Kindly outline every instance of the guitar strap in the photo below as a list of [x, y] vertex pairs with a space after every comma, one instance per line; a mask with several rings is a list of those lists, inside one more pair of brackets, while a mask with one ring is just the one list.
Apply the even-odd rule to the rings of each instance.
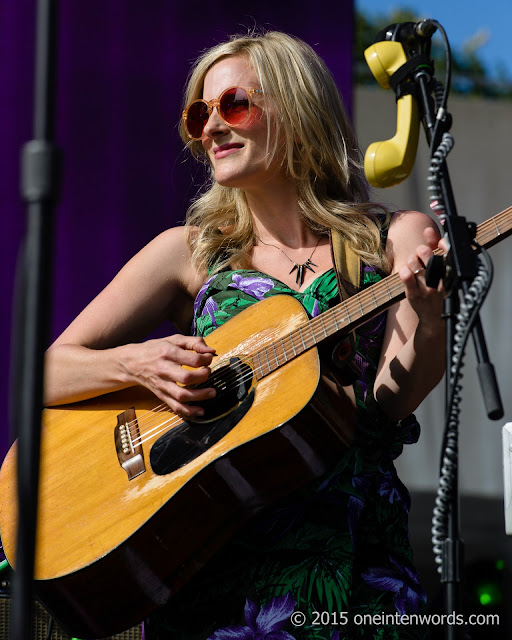
[[[345, 300], [359, 291], [361, 280], [362, 262], [360, 258], [353, 250], [347, 238], [334, 228], [330, 231], [331, 252], [337, 280], [340, 299]], [[336, 376], [341, 384], [346, 385], [353, 383], [361, 373], [354, 361], [355, 349], [355, 339], [353, 331], [336, 342], [330, 353], [331, 362], [336, 372]]]
[[[320, 382], [314, 395], [310, 402], [300, 415], [307, 415], [311, 412], [311, 419], [320, 419], [336, 432], [341, 441], [348, 447], [353, 441], [357, 416], [355, 408], [347, 392], [339, 388], [352, 385], [360, 376], [361, 372], [354, 359], [355, 351], [355, 341], [354, 332], [347, 335], [337, 336], [322, 343], [319, 349], [321, 368]], [[345, 300], [358, 291], [362, 280], [362, 260], [352, 249], [347, 239], [340, 233], [333, 229], [330, 233], [331, 257], [334, 264], [340, 299]]]
[[359, 290], [361, 279], [361, 261], [359, 256], [354, 252], [346, 238], [338, 231], [334, 229], [330, 232], [331, 238], [331, 249], [333, 262], [337, 278], [340, 297], [343, 301]]

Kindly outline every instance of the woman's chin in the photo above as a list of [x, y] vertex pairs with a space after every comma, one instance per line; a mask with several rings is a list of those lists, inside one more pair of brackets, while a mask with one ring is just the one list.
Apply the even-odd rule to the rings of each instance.
[[220, 185], [227, 188], [239, 188], [243, 189], [249, 186], [250, 182], [247, 177], [238, 173], [234, 173], [222, 171], [217, 171], [214, 175], [216, 182]]

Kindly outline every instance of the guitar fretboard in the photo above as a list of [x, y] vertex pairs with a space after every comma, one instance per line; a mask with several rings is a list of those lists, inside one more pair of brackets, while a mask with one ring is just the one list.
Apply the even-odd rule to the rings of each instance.
[[[252, 356], [255, 378], [261, 379], [301, 354], [315, 346], [327, 338], [341, 331], [348, 333], [390, 307], [405, 297], [405, 288], [398, 274], [394, 273], [320, 315], [308, 321], [285, 336], [262, 348]], [[475, 239], [478, 244], [486, 248], [492, 247], [512, 233], [512, 206], [492, 218], [478, 225]], [[437, 249], [435, 254], [442, 254]]]

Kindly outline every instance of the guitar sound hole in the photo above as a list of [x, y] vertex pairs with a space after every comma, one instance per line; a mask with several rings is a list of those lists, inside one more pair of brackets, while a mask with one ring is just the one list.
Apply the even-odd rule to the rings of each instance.
[[216, 395], [213, 399], [189, 404], [194, 405], [199, 405], [204, 409], [205, 413], [201, 419], [194, 418], [195, 422], [202, 423], [217, 419], [224, 415], [238, 405], [248, 394], [253, 382], [252, 368], [238, 357], [232, 357], [229, 364], [219, 368], [213, 372], [206, 382], [204, 386], [210, 386], [216, 389]]

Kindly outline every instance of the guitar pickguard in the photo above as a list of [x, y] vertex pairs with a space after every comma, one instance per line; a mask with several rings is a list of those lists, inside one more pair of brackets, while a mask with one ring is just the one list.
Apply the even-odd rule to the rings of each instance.
[[150, 462], [155, 475], [165, 475], [171, 473], [185, 465], [206, 451], [220, 440], [234, 428], [251, 407], [253, 403], [255, 389], [253, 388], [237, 407], [216, 421], [201, 423], [184, 422], [162, 436], [155, 442], [150, 452]]

